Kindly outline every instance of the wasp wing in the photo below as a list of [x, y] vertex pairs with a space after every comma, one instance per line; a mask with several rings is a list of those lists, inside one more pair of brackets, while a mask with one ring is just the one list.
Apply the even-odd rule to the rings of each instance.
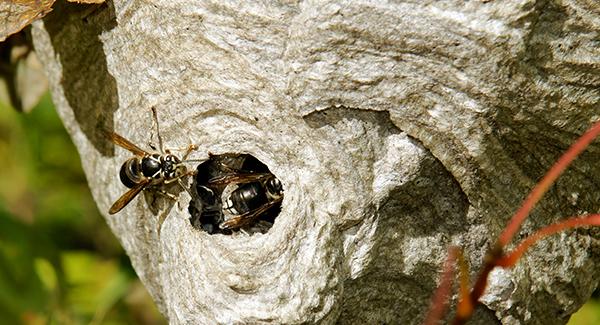
[[237, 173], [233, 174], [228, 174], [212, 178], [208, 182], [209, 184], [214, 185], [226, 185], [232, 183], [236, 184], [239, 183], [249, 183], [261, 180], [273, 175], [270, 173]]
[[262, 214], [282, 201], [282, 198], [278, 198], [265, 204], [258, 208], [254, 210], [238, 216], [229, 219], [219, 224], [219, 228], [224, 230], [228, 230], [237, 229], [245, 226], [249, 224], [257, 218]]
[[114, 143], [129, 151], [138, 156], [142, 157], [150, 154], [123, 137], [113, 132], [107, 132], [109, 137], [113, 143]]
[[114, 203], [109, 210], [109, 214], [114, 214], [120, 211], [148, 185], [149, 185], [152, 179], [146, 178], [142, 182], [137, 184], [132, 188], [125, 193], [116, 201]]

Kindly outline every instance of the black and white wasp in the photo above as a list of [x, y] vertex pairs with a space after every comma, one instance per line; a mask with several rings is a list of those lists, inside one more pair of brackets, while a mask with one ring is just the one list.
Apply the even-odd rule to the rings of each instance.
[[[156, 111], [153, 106], [152, 110], [154, 118], [156, 122], [159, 145], [160, 152], [148, 152], [142, 149], [123, 137], [113, 132], [108, 132], [109, 139], [115, 144], [131, 152], [134, 156], [126, 160], [122, 165], [120, 169], [119, 175], [121, 182], [130, 189], [112, 204], [109, 210], [109, 214], [114, 214], [120, 211], [130, 202], [143, 190], [150, 187], [157, 187], [177, 181], [184, 189], [188, 190], [181, 182], [181, 178], [192, 175], [193, 171], [189, 172], [184, 164], [188, 155], [193, 151], [197, 149], [197, 145], [190, 145], [181, 159], [167, 150], [163, 150]], [[162, 192], [173, 199], [174, 197], [171, 193]]]
[[248, 154], [230, 154], [214, 155], [210, 154], [208, 159], [197, 167], [193, 188], [196, 194], [190, 205], [189, 210], [192, 224], [210, 233], [228, 233], [232, 231], [253, 226], [259, 219], [268, 223], [273, 222], [280, 209], [283, 198], [283, 187], [280, 181], [259, 160]]

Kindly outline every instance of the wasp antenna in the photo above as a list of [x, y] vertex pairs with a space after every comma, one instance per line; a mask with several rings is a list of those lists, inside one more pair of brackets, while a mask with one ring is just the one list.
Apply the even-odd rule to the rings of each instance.
[[154, 122], [156, 126], [157, 137], [158, 139], [160, 152], [163, 154], [166, 152], [163, 149], [163, 143], [162, 138], [160, 134], [159, 120], [158, 120], [156, 108], [153, 105], [151, 108], [153, 115]]

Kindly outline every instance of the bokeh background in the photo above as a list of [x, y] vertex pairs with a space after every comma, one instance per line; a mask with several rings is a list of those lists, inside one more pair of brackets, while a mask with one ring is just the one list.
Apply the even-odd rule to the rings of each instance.
[[166, 324], [144, 287], [137, 278], [128, 258], [100, 215], [87, 185], [78, 154], [56, 113], [47, 93], [30, 113], [20, 113], [5, 102], [0, 103], [0, 324]]

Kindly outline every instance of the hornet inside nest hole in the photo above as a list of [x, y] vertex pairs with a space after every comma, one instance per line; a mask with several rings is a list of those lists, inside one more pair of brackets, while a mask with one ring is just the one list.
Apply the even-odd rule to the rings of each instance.
[[281, 182], [269, 171], [268, 167], [252, 155], [228, 153], [217, 155], [209, 154], [209, 159], [198, 165], [191, 190], [193, 196], [188, 208], [191, 223], [195, 228], [203, 230], [211, 234], [231, 234], [239, 230], [250, 234], [258, 232], [265, 233], [269, 230], [280, 211], [283, 198], [283, 188]]

